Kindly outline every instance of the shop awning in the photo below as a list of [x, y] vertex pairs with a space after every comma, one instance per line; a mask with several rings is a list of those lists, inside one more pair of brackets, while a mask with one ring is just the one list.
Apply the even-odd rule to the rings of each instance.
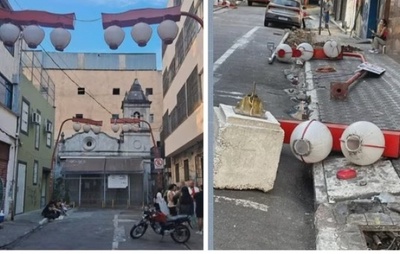
[[86, 158], [82, 159], [78, 158], [70, 158], [61, 163], [61, 174], [104, 174], [102, 173], [110, 174], [119, 174], [123, 173], [126, 174], [139, 173], [143, 173], [142, 160], [141, 158]]

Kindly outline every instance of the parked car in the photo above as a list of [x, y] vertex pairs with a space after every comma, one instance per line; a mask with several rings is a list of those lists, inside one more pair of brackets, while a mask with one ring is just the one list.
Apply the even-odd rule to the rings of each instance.
[[297, 0], [270, 0], [270, 2], [267, 6], [265, 14], [264, 26], [268, 26], [272, 23], [278, 23], [293, 26], [300, 28], [303, 23], [304, 14], [303, 10], [306, 8], [301, 4], [301, 1]]
[[252, 6], [253, 2], [258, 3], [260, 3], [269, 4], [270, 0], [249, 0], [247, 1], [248, 5], [248, 6]]

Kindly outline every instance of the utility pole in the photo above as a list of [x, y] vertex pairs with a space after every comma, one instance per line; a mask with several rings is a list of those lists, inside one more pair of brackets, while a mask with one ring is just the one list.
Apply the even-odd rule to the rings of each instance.
[[319, 35], [321, 35], [322, 23], [322, 18], [323, 10], [324, 0], [320, 0], [320, 9], [319, 24]]

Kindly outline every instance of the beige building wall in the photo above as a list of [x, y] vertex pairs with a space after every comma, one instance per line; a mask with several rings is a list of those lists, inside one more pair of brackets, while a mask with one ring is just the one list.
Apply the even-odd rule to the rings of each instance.
[[[164, 141], [165, 151], [165, 156], [170, 158], [170, 165], [167, 164], [167, 171], [171, 172], [169, 182], [176, 182], [191, 179], [197, 180], [198, 184], [202, 184], [202, 163], [200, 163], [203, 157], [203, 100], [201, 99], [201, 103], [192, 114], [191, 114], [173, 131], [168, 136]], [[199, 27], [192, 45], [175, 76], [170, 82], [169, 88], [163, 99], [163, 115], [167, 112], [171, 112], [177, 105], [177, 94], [184, 85], [196, 65], [201, 87], [201, 98], [204, 97], [203, 88], [204, 81], [203, 74], [203, 29]], [[197, 0], [181, 1], [182, 6], [181, 11], [189, 12], [192, 5], [196, 11], [196, 15], [203, 19], [203, 1]], [[175, 39], [174, 43], [166, 48], [163, 58], [163, 74], [177, 55], [175, 50], [177, 39]], [[181, 33], [185, 20], [190, 17], [181, 16], [181, 21], [177, 23]], [[189, 172], [185, 173], [184, 164], [184, 160], [188, 160]], [[170, 7], [180, 1], [169, 0], [168, 6]]]
[[[150, 114], [154, 114], [154, 120], [151, 124], [155, 139], [159, 141], [160, 132], [162, 121], [162, 92], [161, 71], [140, 71], [106, 70], [64, 70], [65, 74], [60, 70], [52, 70], [48, 69], [47, 72], [56, 85], [56, 99], [55, 104], [56, 108], [55, 125], [55, 138], [56, 140], [61, 123], [66, 119], [74, 116], [77, 114], [83, 114], [83, 117], [103, 121], [102, 131], [112, 136], [117, 137], [119, 133], [115, 134], [111, 129], [110, 120], [112, 116], [108, 111], [114, 114], [119, 114], [119, 118], [123, 118], [121, 106], [126, 92], [128, 92], [136, 78], [137, 78], [144, 92], [148, 88], [153, 88], [153, 94], [148, 96], [151, 103]], [[70, 121], [63, 126], [62, 132], [68, 137], [75, 133], [72, 127], [73, 123]], [[78, 86], [71, 81], [68, 76], [85, 89], [85, 95], [78, 95]], [[113, 95], [113, 88], [120, 88], [120, 95]], [[89, 97], [88, 92], [101, 104], [108, 110], [103, 109], [96, 101]]]

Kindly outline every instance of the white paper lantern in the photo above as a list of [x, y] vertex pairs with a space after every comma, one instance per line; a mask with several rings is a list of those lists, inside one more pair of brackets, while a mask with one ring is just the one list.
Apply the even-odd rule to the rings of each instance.
[[29, 48], [35, 49], [43, 40], [45, 35], [45, 33], [43, 29], [36, 25], [30, 25], [24, 28], [22, 33], [23, 37]]
[[323, 50], [326, 56], [330, 58], [335, 58], [339, 56], [342, 50], [341, 44], [338, 42], [334, 40], [330, 40], [326, 41], [323, 47]]
[[123, 132], [127, 132], [130, 131], [131, 127], [131, 125], [129, 124], [124, 124], [122, 127]]
[[385, 145], [385, 139], [383, 134], [381, 130], [374, 124], [370, 122], [364, 121], [360, 121], [352, 124], [346, 128], [342, 135], [340, 139], [341, 143], [341, 149], [346, 159], [355, 164], [363, 166], [372, 164], [379, 160], [382, 155], [384, 151]]
[[160, 23], [157, 29], [158, 34], [159, 36], [163, 41], [166, 45], [172, 44], [178, 33], [179, 29], [176, 23], [177, 22], [175, 22], [171, 20], [165, 20], [161, 23]]
[[140, 22], [132, 27], [131, 34], [132, 38], [138, 45], [138, 46], [142, 47], [146, 46], [152, 35], [152, 28], [146, 23]]
[[73, 128], [75, 131], [76, 132], [80, 131], [81, 127], [81, 124], [77, 122], [76, 121], [73, 125]]
[[12, 47], [15, 43], [19, 37], [20, 33], [20, 31], [19, 27], [15, 25], [10, 23], [7, 23], [0, 26], [0, 40], [3, 41], [4, 45]]
[[99, 126], [94, 125], [93, 127], [92, 125], [92, 129], [95, 134], [99, 134], [101, 130], [101, 127]]
[[91, 126], [87, 124], [83, 125], [83, 130], [86, 134], [87, 133], [91, 130]]
[[330, 131], [328, 127], [322, 123], [314, 120], [301, 122], [294, 130], [291, 135], [290, 142], [290, 147], [294, 155], [300, 160], [306, 163], [314, 163], [319, 162], [325, 159], [331, 152], [333, 143], [333, 139]]
[[122, 28], [114, 25], [115, 26], [111, 26], [106, 29], [104, 34], [104, 38], [107, 44], [109, 45], [110, 49], [115, 50], [120, 46], [123, 41], [125, 37], [125, 34]]
[[307, 43], [302, 43], [297, 46], [297, 50], [301, 51], [302, 52], [302, 56], [301, 54], [300, 59], [307, 61], [311, 59], [313, 57], [314, 51], [314, 50], [311, 44]]
[[111, 128], [114, 133], [118, 132], [120, 127], [119, 126], [118, 124], [113, 124], [111, 127]]
[[284, 62], [290, 62], [292, 59], [292, 49], [289, 45], [285, 44], [281, 44], [277, 46], [276, 51], [276, 56], [279, 61]]
[[62, 52], [69, 44], [71, 40], [71, 35], [69, 31], [63, 28], [55, 28], [50, 34], [50, 39], [52, 44], [55, 48], [57, 51], [61, 51]]

